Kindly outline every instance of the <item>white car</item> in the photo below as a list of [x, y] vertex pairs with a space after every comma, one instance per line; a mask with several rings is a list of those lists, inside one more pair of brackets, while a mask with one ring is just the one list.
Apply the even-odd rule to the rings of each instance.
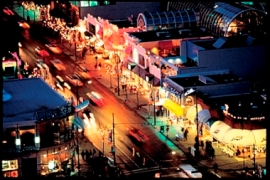
[[92, 102], [93, 102], [98, 106], [100, 107], [101, 106], [105, 105], [105, 100], [99, 93], [92, 91], [91, 92], [86, 94]]
[[51, 62], [56, 69], [60, 71], [65, 71], [66, 69], [66, 67], [63, 62], [58, 59], [53, 59], [55, 60], [51, 60]]
[[40, 68], [42, 68], [42, 67], [46, 69], [50, 69], [49, 68], [42, 59], [36, 59], [36, 66]]
[[56, 76], [56, 85], [59, 89], [63, 90], [63, 87], [65, 87], [70, 90], [71, 89], [70, 85], [66, 82], [64, 80], [61, 76], [57, 75]]
[[80, 78], [74, 75], [73, 76], [71, 75], [66, 75], [66, 79], [72, 84], [74, 85], [72, 86], [83, 86], [83, 84], [81, 80], [79, 79]]

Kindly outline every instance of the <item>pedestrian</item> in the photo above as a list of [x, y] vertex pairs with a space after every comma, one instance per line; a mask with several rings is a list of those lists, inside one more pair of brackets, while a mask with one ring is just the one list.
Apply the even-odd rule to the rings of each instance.
[[93, 155], [91, 148], [89, 151], [89, 157], [92, 158], [92, 153]]
[[83, 139], [84, 137], [84, 128], [82, 128], [82, 132], [81, 132]]
[[87, 160], [85, 158], [85, 154], [86, 155], [84, 150], [82, 150], [81, 155], [83, 160]]
[[85, 158], [87, 162], [89, 159], [90, 154], [88, 150], [86, 150], [85, 153]]
[[214, 172], [217, 173], [218, 169], [218, 164], [215, 162], [213, 165]]
[[96, 153], [96, 151], [93, 147], [93, 158]]
[[200, 145], [202, 148], [203, 150], [204, 148], [204, 141], [200, 141]]
[[189, 132], [187, 128], [186, 128], [183, 135], [184, 135], [184, 139], [187, 141], [188, 136], [188, 132]]

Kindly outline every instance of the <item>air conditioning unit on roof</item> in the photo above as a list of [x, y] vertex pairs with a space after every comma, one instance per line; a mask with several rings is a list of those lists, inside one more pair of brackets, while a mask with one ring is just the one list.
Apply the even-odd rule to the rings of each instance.
[[163, 32], [158, 32], [155, 34], [159, 37], [170, 37], [171, 36], [169, 32], [167, 31], [161, 31]]
[[182, 29], [177, 32], [181, 35], [187, 34], [185, 35], [192, 35], [192, 31], [189, 29]]

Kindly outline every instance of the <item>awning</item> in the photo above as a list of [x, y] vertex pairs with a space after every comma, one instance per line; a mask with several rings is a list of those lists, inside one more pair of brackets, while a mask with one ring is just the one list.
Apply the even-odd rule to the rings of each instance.
[[187, 119], [192, 121], [192, 123], [195, 119], [196, 121], [196, 113], [198, 112], [199, 113], [202, 109], [201, 105], [199, 104], [197, 104], [197, 108], [196, 110], [196, 106], [190, 106], [187, 111], [186, 116]]
[[231, 129], [231, 127], [222, 121], [217, 121], [213, 123], [210, 128], [210, 134], [217, 140], [223, 143], [226, 143], [223, 140], [223, 138], [225, 135], [227, 131]]
[[258, 129], [256, 130], [252, 130], [252, 132], [254, 136], [255, 140], [255, 144], [258, 145], [266, 145], [266, 138], [267, 134], [266, 129]]
[[208, 109], [204, 109], [198, 112], [198, 121], [204, 123], [206, 123], [211, 117], [210, 113]]
[[80, 104], [76, 106], [75, 107], [75, 112], [77, 112], [84, 109], [85, 108], [89, 105], [89, 100], [86, 100]]
[[173, 44], [171, 40], [169, 41], [159, 41], [158, 44], [159, 48], [164, 49], [169, 49], [173, 48]]
[[255, 139], [253, 134], [251, 130], [241, 129], [230, 129], [223, 135], [223, 139], [224, 143], [242, 146], [253, 146], [251, 145], [255, 144]]
[[163, 104], [163, 107], [172, 112], [177, 116], [183, 116], [184, 109], [179, 105], [171, 100], [170, 99], [166, 99]]

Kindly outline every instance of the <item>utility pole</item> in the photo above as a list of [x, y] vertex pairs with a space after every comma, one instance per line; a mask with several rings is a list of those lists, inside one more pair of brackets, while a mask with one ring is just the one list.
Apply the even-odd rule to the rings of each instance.
[[115, 142], [115, 130], [114, 132], [115, 128], [114, 125], [115, 127], [114, 118], [114, 113], [112, 113], [113, 123], [112, 133], [113, 137], [112, 136], [113, 140], [112, 143], [113, 141], [113, 150], [114, 150], [113, 154], [114, 162], [114, 166], [116, 166], [116, 157]]
[[[80, 177], [80, 164], [79, 155], [80, 157], [79, 148], [79, 136], [78, 138], [79, 132], [79, 128], [77, 124], [77, 130], [76, 128], [77, 132], [77, 138], [76, 136], [77, 142], [77, 151], [78, 165], [78, 177]], [[79, 105], [79, 101], [78, 86], [78, 82], [76, 85], [76, 89], [77, 103], [77, 107]], [[77, 111], [76, 116], [78, 119], [78, 113]]]
[[[156, 98], [156, 91], [154, 91], [154, 98], [153, 96], [154, 104], [153, 102], [154, 108], [154, 126], [156, 126], [156, 108], [155, 104]], [[153, 84], [152, 87], [154, 84], [154, 78], [153, 80]]]

